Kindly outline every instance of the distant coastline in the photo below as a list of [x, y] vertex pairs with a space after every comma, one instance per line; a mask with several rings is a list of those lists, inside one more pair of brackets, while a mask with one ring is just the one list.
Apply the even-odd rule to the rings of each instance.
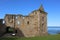
[[60, 28], [60, 26], [48, 26], [48, 28]]
[[48, 26], [47, 29], [49, 34], [56, 34], [60, 33], [60, 26]]

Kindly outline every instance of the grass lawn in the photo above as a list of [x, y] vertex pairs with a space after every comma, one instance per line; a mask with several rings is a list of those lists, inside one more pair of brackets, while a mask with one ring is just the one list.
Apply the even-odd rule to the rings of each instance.
[[3, 37], [5, 38], [0, 38], [0, 40], [60, 40], [60, 34], [56, 35], [51, 35], [40, 37], [32, 37], [28, 38], [24, 37], [5, 37], [7, 38]]

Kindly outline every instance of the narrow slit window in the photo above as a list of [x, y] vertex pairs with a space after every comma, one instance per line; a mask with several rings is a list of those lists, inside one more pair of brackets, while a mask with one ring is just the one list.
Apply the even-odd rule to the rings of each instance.
[[29, 24], [29, 21], [27, 21], [27, 24]]
[[42, 25], [42, 33], [44, 30], [44, 22]]
[[44, 17], [42, 17], [42, 21], [44, 21]]

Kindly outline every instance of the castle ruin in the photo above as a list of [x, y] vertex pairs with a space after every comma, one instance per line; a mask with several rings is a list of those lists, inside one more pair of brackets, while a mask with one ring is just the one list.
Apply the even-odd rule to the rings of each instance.
[[13, 33], [17, 34], [15, 35], [22, 37], [20, 36], [28, 37], [41, 36], [47, 35], [47, 12], [45, 12], [43, 7], [42, 4], [38, 10], [35, 10], [28, 15], [29, 16], [25, 16], [18, 14], [19, 15], [11, 14], [6, 14], [4, 18], [5, 23], [6, 27], [6, 31], [10, 30], [9, 29], [9, 28], [13, 28]]

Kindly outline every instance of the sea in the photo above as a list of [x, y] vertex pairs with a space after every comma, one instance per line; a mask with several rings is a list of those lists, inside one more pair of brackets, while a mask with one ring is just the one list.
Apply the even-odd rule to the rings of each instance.
[[47, 28], [48, 34], [52, 34], [52, 35], [56, 34], [60, 34], [60, 26], [48, 26]]

